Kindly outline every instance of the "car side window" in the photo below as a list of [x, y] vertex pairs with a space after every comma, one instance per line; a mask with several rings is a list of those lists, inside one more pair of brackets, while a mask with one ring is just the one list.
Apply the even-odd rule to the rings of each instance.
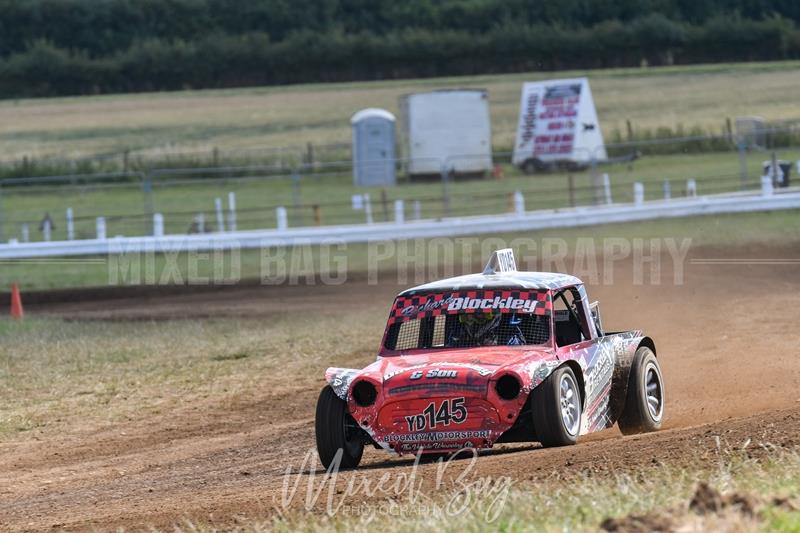
[[590, 338], [590, 331], [584, 311], [579, 292], [574, 288], [568, 288], [557, 292], [554, 296], [554, 317], [556, 340], [557, 346], [564, 346], [581, 342]]

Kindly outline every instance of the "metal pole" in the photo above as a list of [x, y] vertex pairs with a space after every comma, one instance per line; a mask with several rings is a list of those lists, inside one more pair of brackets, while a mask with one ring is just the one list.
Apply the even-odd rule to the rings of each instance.
[[748, 176], [747, 175], [746, 146], [743, 140], [740, 139], [738, 143], [738, 149], [740, 168], [740, 172], [741, 190], [745, 190], [747, 187]]
[[442, 176], [443, 198], [443, 216], [449, 216], [450, 210], [450, 200], [449, 183], [450, 171], [446, 168], [446, 164], [442, 166]]
[[293, 203], [294, 219], [293, 224], [296, 226], [302, 226], [302, 222], [297, 218], [302, 216], [299, 209], [301, 203], [300, 180], [300, 175], [296, 171], [292, 173], [292, 199]]
[[73, 210], [71, 207], [66, 209], [67, 229], [67, 240], [74, 240], [75, 235], [74, 232], [74, 221]]
[[223, 210], [222, 203], [222, 198], [215, 198], [215, 207], [217, 227], [217, 232], [224, 232], [225, 230]]
[[773, 184], [773, 187], [779, 186], [778, 173], [779, 169], [777, 161], [777, 157], [776, 152], [773, 151], [771, 157], [771, 176]]
[[3, 227], [3, 200], [2, 189], [2, 185], [0, 182], [0, 242], [5, 242]]
[[597, 170], [597, 161], [593, 153], [590, 162], [591, 174], [593, 186], [593, 205], [600, 205], [603, 200], [603, 186], [602, 179]]
[[228, 192], [228, 207], [229, 211], [228, 216], [228, 231], [237, 231], [236, 202], [236, 196], [235, 192]]
[[144, 208], [144, 226], [145, 235], [153, 235], [153, 213], [154, 215], [153, 198], [152, 177], [149, 171], [142, 176], [142, 184]]

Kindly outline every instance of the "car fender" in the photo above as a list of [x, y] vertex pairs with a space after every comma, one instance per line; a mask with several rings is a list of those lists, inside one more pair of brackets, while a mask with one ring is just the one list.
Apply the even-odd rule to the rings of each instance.
[[352, 383], [356, 376], [362, 372], [361, 370], [355, 369], [331, 367], [326, 370], [325, 375], [326, 380], [336, 395], [342, 400], [347, 401], [350, 384]]
[[610, 412], [613, 422], [617, 421], [623, 412], [625, 405], [631, 369], [634, 357], [639, 348], [643, 346], [650, 348], [655, 355], [656, 349], [654, 341], [649, 337], [644, 335], [639, 331], [635, 331], [634, 335], [625, 339], [624, 350], [617, 354], [611, 394]]

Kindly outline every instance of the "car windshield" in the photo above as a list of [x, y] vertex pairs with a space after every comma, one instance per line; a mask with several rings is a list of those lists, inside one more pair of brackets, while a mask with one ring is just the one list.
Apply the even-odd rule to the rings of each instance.
[[398, 298], [393, 306], [384, 342], [385, 350], [405, 350], [439, 348], [462, 348], [488, 346], [542, 345], [550, 340], [550, 321], [552, 305], [548, 291], [468, 291], [417, 295]]

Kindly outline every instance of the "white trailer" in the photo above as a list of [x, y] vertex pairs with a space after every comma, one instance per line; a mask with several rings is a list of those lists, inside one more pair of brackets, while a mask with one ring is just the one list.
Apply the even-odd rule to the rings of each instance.
[[585, 167], [594, 162], [606, 161], [607, 155], [589, 83], [587, 78], [576, 78], [527, 83], [523, 83], [518, 129], [512, 160], [513, 164], [527, 171], [560, 166]]
[[400, 107], [403, 118], [404, 138], [408, 160], [408, 172], [411, 177], [439, 175], [445, 170], [461, 175], [477, 175], [492, 171], [491, 131], [488, 98], [486, 90], [444, 90], [401, 96]]

